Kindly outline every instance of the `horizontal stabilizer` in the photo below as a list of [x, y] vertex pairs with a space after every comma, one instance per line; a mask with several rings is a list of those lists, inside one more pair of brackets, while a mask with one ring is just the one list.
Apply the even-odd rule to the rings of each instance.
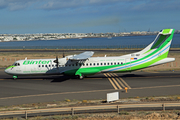
[[149, 66], [153, 66], [166, 63], [175, 61], [175, 58], [165, 58], [161, 60]]
[[85, 60], [91, 57], [94, 53], [93, 51], [87, 51], [85, 52], [84, 52], [80, 54], [76, 55], [71, 58], [68, 59], [72, 60]]

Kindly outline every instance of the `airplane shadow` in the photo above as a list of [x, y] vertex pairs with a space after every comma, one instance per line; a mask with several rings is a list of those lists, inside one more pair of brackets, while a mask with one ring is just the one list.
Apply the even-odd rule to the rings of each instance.
[[16, 79], [11, 78], [13, 77], [2, 78], [5, 80], [12, 80], [16, 81], [21, 80], [40, 80], [54, 82], [62, 82], [72, 79], [77, 79], [77, 77], [71, 76], [20, 76]]
[[132, 74], [126, 74], [118, 77], [147, 77], [143, 75]]
[[72, 79], [79, 79], [75, 76], [58, 76], [60, 77], [56, 77], [52, 79], [51, 78], [51, 82], [62, 82]]
[[[69, 80], [80, 80], [78, 77], [79, 76], [20, 76], [16, 79], [15, 80], [38, 80], [49, 81], [50, 83], [59, 82], [63, 82]], [[103, 80], [107, 78], [107, 77], [102, 74], [98, 75], [85, 77], [85, 78], [81, 80], [95, 79], [103, 78], [101, 79]], [[127, 77], [131, 78], [132, 77], [147, 77], [143, 75], [131, 74], [126, 74], [120, 75], [119, 73], [118, 77], [127, 78]], [[9, 78], [4, 78], [2, 79], [9, 80], [14, 80], [11, 76], [11, 78], [7, 77]]]

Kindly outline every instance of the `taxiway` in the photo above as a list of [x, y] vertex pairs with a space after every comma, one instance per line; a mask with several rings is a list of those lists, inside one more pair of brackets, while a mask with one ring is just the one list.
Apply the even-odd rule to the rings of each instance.
[[[120, 95], [120, 98], [137, 97], [137, 96], [142, 97], [155, 96], [176, 95], [180, 93], [180, 71], [176, 71], [174, 72], [170, 71], [156, 72], [141, 72], [141, 71], [129, 73], [111, 73], [101, 74], [90, 76], [81, 80], [75, 77], [59, 76], [22, 76], [15, 80], [11, 76], [4, 74], [4, 69], [0, 69], [0, 106], [5, 106], [22, 104], [33, 103], [44, 102], [57, 101], [61, 101], [67, 99], [74, 100], [72, 99], [81, 100], [106, 99], [106, 94], [112, 92], [118, 91]], [[128, 87], [128, 93], [125, 93], [124, 87]]]

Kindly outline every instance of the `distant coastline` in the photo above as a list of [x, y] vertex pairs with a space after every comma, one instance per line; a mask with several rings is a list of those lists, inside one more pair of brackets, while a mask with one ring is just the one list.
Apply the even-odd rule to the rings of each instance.
[[[54, 40], [71, 39], [75, 39], [92, 38], [107, 38], [109, 39], [115, 37], [132, 36], [142, 36], [153, 35], [157, 35], [158, 33], [158, 31], [151, 32], [143, 31], [134, 31], [132, 32], [113, 33], [45, 33], [29, 34], [0, 34], [0, 42], [4, 42], [17, 41], [26, 41], [43, 40]], [[179, 34], [180, 32], [180, 30], [176, 30], [176, 32], [174, 33]]]

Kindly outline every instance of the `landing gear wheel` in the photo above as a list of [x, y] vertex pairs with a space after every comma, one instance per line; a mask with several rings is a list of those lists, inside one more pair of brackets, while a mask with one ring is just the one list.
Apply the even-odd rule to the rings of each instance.
[[18, 79], [17, 78], [17, 76], [13, 76], [14, 80]]
[[84, 75], [80, 75], [79, 78], [80, 79], [82, 80], [84, 77]]

